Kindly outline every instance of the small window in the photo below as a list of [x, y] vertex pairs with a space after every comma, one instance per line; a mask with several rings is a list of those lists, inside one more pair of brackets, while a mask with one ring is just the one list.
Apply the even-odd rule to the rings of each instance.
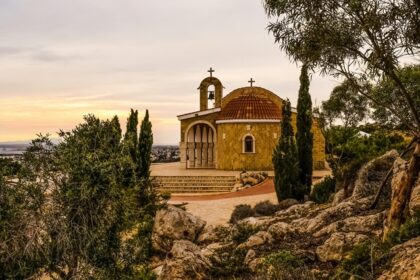
[[245, 137], [244, 142], [244, 152], [247, 153], [254, 153], [254, 141], [253, 137], [248, 135], [248, 136]]

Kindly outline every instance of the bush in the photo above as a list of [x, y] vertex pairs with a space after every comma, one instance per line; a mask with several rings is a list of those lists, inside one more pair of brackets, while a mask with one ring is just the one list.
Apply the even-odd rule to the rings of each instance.
[[232, 237], [232, 241], [237, 244], [240, 244], [248, 240], [248, 238], [259, 231], [261, 229], [258, 227], [254, 227], [248, 224], [238, 224], [233, 231]]
[[212, 265], [210, 273], [213, 278], [218, 279], [225, 277], [228, 279], [231, 279], [250, 272], [248, 267], [244, 264], [244, 260], [247, 252], [247, 250], [243, 248], [235, 248], [235, 246], [227, 246], [216, 250], [214, 255], [211, 259], [213, 265]]
[[262, 201], [256, 204], [254, 208], [255, 213], [262, 216], [267, 216], [272, 215], [279, 210], [279, 206], [278, 204], [274, 204], [267, 200], [266, 201]]
[[335, 191], [336, 182], [335, 178], [334, 178], [330, 176], [326, 176], [322, 181], [314, 185], [310, 196], [313, 201], [320, 204], [328, 202], [330, 197]]
[[304, 261], [300, 258], [296, 256], [291, 252], [286, 250], [282, 250], [271, 254], [265, 257], [261, 265], [260, 269], [261, 279], [278, 279], [287, 280], [314, 279], [314, 276], [305, 265]]
[[420, 212], [418, 213], [417, 213], [403, 224], [397, 229], [390, 233], [387, 241], [391, 243], [392, 244], [400, 244], [405, 242], [413, 238], [420, 236]]
[[246, 204], [241, 204], [236, 206], [235, 207], [235, 208], [231, 215], [230, 221], [229, 222], [233, 224], [235, 224], [239, 221], [248, 217], [251, 217], [255, 215], [255, 212], [250, 205]]

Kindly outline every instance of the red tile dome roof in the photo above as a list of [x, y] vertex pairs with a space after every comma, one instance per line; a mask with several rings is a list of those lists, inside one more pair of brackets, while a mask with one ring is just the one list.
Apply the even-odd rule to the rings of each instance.
[[251, 93], [246, 93], [248, 94], [243, 94], [231, 100], [222, 110], [217, 120], [226, 120], [247, 119], [270, 120], [280, 120], [281, 118], [280, 108], [272, 101], [268, 98], [263, 96]]

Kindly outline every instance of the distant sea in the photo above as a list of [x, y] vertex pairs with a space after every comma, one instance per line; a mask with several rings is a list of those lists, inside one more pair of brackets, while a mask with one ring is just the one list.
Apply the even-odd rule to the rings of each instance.
[[0, 144], [0, 155], [22, 155], [29, 145], [27, 144]]

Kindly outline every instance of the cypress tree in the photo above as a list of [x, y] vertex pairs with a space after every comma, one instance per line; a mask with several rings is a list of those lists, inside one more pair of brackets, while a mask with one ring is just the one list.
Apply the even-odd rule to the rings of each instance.
[[297, 128], [296, 139], [298, 152], [299, 168], [299, 178], [300, 182], [305, 189], [305, 194], [309, 195], [312, 182], [313, 154], [312, 156], [313, 140], [313, 133], [311, 132], [312, 122], [312, 108], [311, 97], [309, 93], [309, 87], [310, 83], [308, 73], [308, 69], [307, 64], [304, 64], [301, 69], [300, 82], [300, 86], [297, 107]]
[[149, 180], [151, 161], [151, 154], [153, 142], [152, 124], [149, 120], [149, 113], [147, 109], [145, 115], [145, 116], [141, 124], [141, 126], [138, 144], [139, 160], [138, 159], [139, 164], [139, 168], [138, 173], [139, 178], [143, 180]]
[[138, 115], [138, 111], [136, 110], [131, 109], [130, 115], [129, 116], [127, 120], [126, 132], [124, 137], [124, 141], [125, 147], [128, 151], [133, 161], [138, 164], [137, 159], [138, 161], [138, 153], [137, 149], [138, 141], [137, 137]]
[[274, 150], [272, 161], [273, 161], [275, 176], [274, 183], [278, 201], [289, 198], [293, 198], [301, 200], [304, 198], [301, 189], [299, 179], [299, 172], [297, 150], [296, 144], [295, 142], [293, 129], [291, 123], [291, 106], [288, 99], [283, 106], [282, 112], [281, 133], [278, 144]]

